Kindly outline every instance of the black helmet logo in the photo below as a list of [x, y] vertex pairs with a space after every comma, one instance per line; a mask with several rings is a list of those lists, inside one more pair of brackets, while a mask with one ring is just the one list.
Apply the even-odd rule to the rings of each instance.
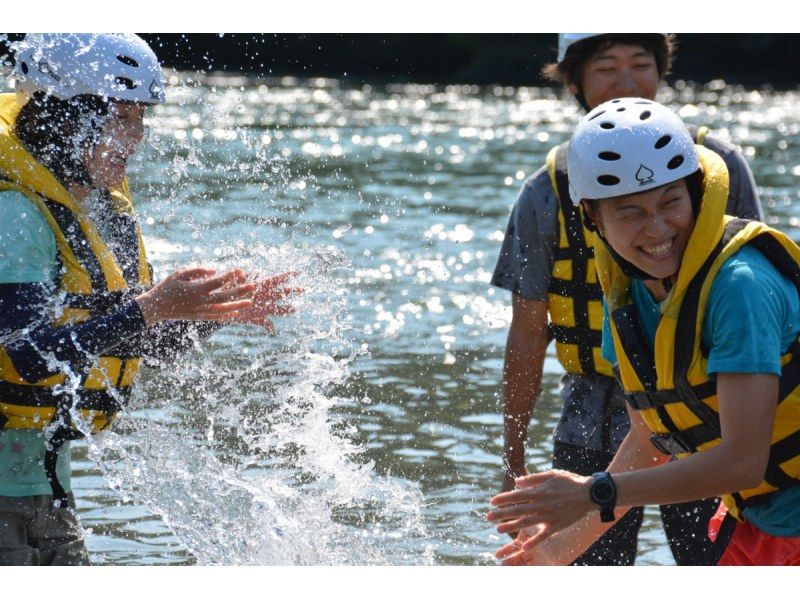
[[635, 177], [639, 182], [640, 186], [648, 185], [654, 182], [653, 178], [654, 172], [650, 169], [642, 164], [639, 168], [635, 176]]
[[163, 92], [157, 81], [154, 79], [151, 83], [149, 90], [152, 99], [157, 100], [161, 99]]

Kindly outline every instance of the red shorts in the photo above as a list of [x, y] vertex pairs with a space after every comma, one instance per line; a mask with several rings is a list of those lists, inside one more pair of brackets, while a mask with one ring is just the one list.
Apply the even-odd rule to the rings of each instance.
[[718, 562], [719, 566], [730, 565], [800, 565], [800, 537], [783, 537], [767, 534], [751, 524], [737, 521], [734, 531], [727, 548]]

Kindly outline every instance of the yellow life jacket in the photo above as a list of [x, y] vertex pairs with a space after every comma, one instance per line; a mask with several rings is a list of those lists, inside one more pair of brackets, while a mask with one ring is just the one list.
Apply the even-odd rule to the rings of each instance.
[[[598, 282], [594, 260], [594, 236], [584, 225], [579, 209], [573, 205], [570, 195], [566, 163], [568, 142], [553, 148], [548, 154], [546, 164], [551, 183], [558, 200], [557, 214], [559, 235], [548, 287], [548, 309], [550, 316], [550, 331], [556, 342], [556, 352], [559, 361], [566, 372], [585, 375], [595, 373], [607, 376], [613, 376], [612, 367], [602, 356], [601, 350], [603, 311], [602, 306], [602, 290]], [[709, 131], [707, 127], [691, 127], [690, 131], [696, 143], [702, 145]]]
[[[141, 231], [133, 213], [127, 181], [120, 188], [109, 192], [116, 213], [132, 215], [124, 219], [126, 243], [121, 249], [128, 259], [120, 261], [106, 244], [84, 209], [41, 163], [28, 153], [13, 132], [13, 126], [20, 109], [13, 94], [0, 94], [0, 202], [4, 191], [13, 190], [24, 194], [41, 213], [54, 235], [60, 263], [59, 295], [52, 317], [56, 326], [78, 323], [93, 315], [107, 312], [151, 285], [151, 269], [146, 259]], [[0, 427], [16, 429], [40, 429], [50, 426], [56, 421], [71, 432], [61, 434], [62, 440], [80, 437], [69, 412], [76, 410], [94, 431], [107, 427], [127, 399], [139, 365], [139, 356], [110, 354], [97, 356], [85, 371], [55, 374], [42, 380], [28, 381], [20, 375], [5, 347], [0, 344]]]
[[[611, 328], [618, 361], [619, 377], [630, 404], [637, 409], [653, 434], [652, 441], [662, 452], [681, 458], [717, 445], [721, 440], [715, 380], [707, 376], [707, 361], [701, 338], [703, 319], [712, 285], [722, 264], [745, 245], [758, 249], [785, 276], [794, 283], [800, 294], [800, 249], [790, 238], [760, 222], [741, 220], [724, 215], [728, 194], [728, 172], [722, 159], [712, 152], [697, 146], [704, 174], [702, 203], [674, 285], [660, 307], [661, 314], [655, 337], [655, 352], [648, 345], [630, 294], [630, 282], [599, 238], [595, 249], [599, 278], [611, 313]], [[758, 486], [721, 497], [731, 513], [741, 519], [741, 509], [765, 499], [771, 493], [800, 482], [800, 344], [796, 341], [782, 358], [779, 401], [772, 432], [769, 460], [764, 479]]]

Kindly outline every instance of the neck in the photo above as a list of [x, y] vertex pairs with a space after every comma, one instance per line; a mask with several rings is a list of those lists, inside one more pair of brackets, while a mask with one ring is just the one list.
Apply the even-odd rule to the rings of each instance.
[[661, 280], [646, 280], [642, 281], [644, 285], [649, 291], [655, 300], [660, 303], [666, 299], [668, 295], [668, 293], [663, 284]]

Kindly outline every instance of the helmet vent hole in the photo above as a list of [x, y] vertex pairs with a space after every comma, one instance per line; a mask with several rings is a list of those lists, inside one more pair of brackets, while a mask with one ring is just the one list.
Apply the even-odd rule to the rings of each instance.
[[679, 168], [684, 162], [684, 156], [679, 154], [675, 156], [671, 159], [667, 165], [668, 170], [673, 170]]
[[612, 103], [618, 103], [622, 100], [618, 99], [615, 99], [610, 102]]
[[598, 156], [601, 160], [608, 161], [616, 161], [621, 159], [620, 154], [613, 152], [605, 151], [598, 154]]
[[621, 107], [617, 109], [617, 112], [623, 112], [627, 109], [625, 107]]
[[28, 74], [29, 70], [29, 68], [26, 62], [22, 61], [20, 64], [20, 67], [22, 71], [24, 74]]
[[132, 90], [136, 88], [136, 84], [130, 79], [125, 77], [115, 77], [115, 83], [119, 85], [123, 86], [127, 89]]
[[606, 121], [601, 123], [600, 122], [600, 127], [607, 130], [614, 129], [615, 127], [614, 123]]
[[618, 177], [611, 175], [602, 175], [597, 177], [597, 182], [604, 186], [614, 186], [620, 183], [620, 179]]
[[668, 135], [664, 135], [656, 141], [655, 145], [655, 149], [661, 149], [663, 148], [670, 143], [672, 138]]
[[640, 120], [645, 121], [643, 120], [647, 120], [651, 115], [651, 112], [649, 111], [645, 111], [640, 114]]
[[117, 58], [120, 62], [129, 66], [135, 67], [139, 67], [139, 64], [135, 59], [128, 56], [122, 55], [118, 55]]
[[603, 110], [595, 114], [588, 118], [589, 121], [593, 120], [604, 114], [605, 114], [605, 110]]

